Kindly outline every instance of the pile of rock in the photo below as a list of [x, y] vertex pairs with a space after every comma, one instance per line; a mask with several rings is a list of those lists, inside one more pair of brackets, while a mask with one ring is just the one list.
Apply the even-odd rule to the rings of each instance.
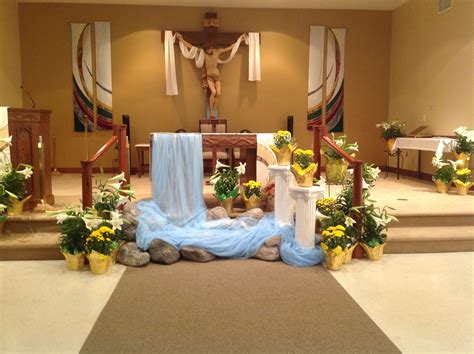
[[[122, 246], [118, 253], [117, 260], [122, 264], [136, 267], [143, 266], [150, 262], [170, 265], [178, 261], [181, 257], [187, 260], [198, 262], [208, 262], [214, 260], [216, 256], [203, 249], [187, 246], [183, 246], [179, 251], [172, 245], [162, 240], [153, 240], [150, 245], [148, 252], [141, 251], [137, 246], [135, 242], [135, 235], [138, 222], [138, 212], [136, 202], [126, 204], [124, 208], [124, 217], [128, 222], [123, 228], [129, 242]], [[255, 258], [267, 261], [275, 261], [280, 260], [280, 255], [279, 248], [281, 240], [281, 236], [274, 236], [266, 241], [254, 257]], [[207, 211], [207, 221], [216, 220], [229, 217], [224, 208], [219, 206]], [[256, 222], [264, 216], [263, 210], [257, 208], [248, 211], [241, 215], [248, 218], [249, 223]]]

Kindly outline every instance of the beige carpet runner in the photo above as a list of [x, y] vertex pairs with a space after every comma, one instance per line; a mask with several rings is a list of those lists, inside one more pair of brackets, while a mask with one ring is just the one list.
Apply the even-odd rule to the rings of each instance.
[[95, 324], [81, 350], [82, 353], [105, 352], [123, 353], [182, 352], [318, 352], [325, 353], [348, 352], [381, 352], [400, 353], [398, 349], [336, 281], [323, 267], [294, 268], [281, 262], [271, 263], [255, 260], [221, 260], [203, 264], [182, 261], [170, 266], [151, 264], [143, 268], [128, 268]]

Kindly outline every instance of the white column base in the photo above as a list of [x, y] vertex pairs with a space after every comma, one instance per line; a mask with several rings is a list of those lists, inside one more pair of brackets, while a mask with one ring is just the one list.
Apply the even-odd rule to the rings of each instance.
[[315, 234], [316, 212], [316, 200], [324, 197], [324, 189], [318, 186], [309, 187], [301, 187], [295, 186], [290, 188], [290, 194], [292, 198], [296, 200], [296, 217], [295, 238], [303, 248], [315, 248]]
[[292, 201], [289, 194], [289, 189], [291, 181], [292, 176], [290, 170], [290, 166], [269, 165], [268, 167], [270, 175], [275, 177], [275, 218], [277, 222], [281, 225], [288, 224], [293, 224], [293, 210]]

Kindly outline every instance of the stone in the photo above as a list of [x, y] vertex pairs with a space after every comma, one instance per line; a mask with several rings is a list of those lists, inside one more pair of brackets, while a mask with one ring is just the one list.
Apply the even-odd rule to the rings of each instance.
[[125, 224], [125, 222], [123, 226], [122, 224], [122, 230], [124, 233], [127, 241], [131, 242], [135, 242], [136, 240], [136, 232], [137, 226], [135, 225], [129, 224]]
[[265, 241], [265, 245], [269, 247], [279, 247], [281, 242], [281, 236], [273, 236]]
[[180, 251], [182, 257], [188, 260], [198, 262], [206, 262], [214, 260], [216, 256], [205, 250], [200, 248], [185, 246], [183, 246]]
[[207, 211], [207, 221], [216, 220], [229, 217], [225, 209], [221, 206], [217, 206]]
[[264, 215], [264, 213], [262, 209], [258, 208], [254, 208], [254, 209], [249, 210], [242, 214], [241, 216], [244, 217], [248, 217], [256, 219], [262, 219]]
[[263, 245], [254, 257], [255, 258], [266, 261], [276, 261], [280, 260], [280, 255], [279, 248], [277, 247], [269, 247], [265, 245]]
[[172, 264], [176, 262], [180, 259], [180, 254], [178, 250], [172, 245], [162, 240], [153, 240], [150, 245], [148, 252], [150, 255], [150, 260], [155, 263], [168, 264], [166, 265]]
[[141, 251], [137, 246], [135, 242], [130, 242], [123, 245], [119, 250], [117, 257], [117, 261], [125, 265], [129, 266], [140, 267], [145, 265], [149, 263], [150, 259], [150, 254], [146, 252]]

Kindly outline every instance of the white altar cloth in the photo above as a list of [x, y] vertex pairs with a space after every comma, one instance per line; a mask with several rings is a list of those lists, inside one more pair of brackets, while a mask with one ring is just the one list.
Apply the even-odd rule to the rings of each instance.
[[395, 143], [393, 146], [392, 151], [396, 151], [398, 149], [421, 150], [422, 151], [434, 151], [437, 157], [442, 157], [443, 152], [451, 152], [453, 147], [455, 143], [455, 140], [450, 138], [437, 137], [429, 138], [413, 138], [401, 137], [396, 139]]

